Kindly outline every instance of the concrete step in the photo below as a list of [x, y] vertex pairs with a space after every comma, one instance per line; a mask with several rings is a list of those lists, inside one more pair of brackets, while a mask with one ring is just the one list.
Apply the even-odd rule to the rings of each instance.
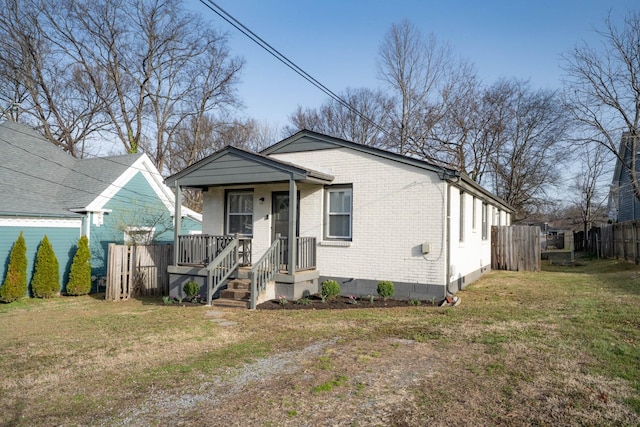
[[250, 308], [250, 302], [245, 300], [239, 300], [223, 298], [219, 298], [212, 301], [212, 306], [220, 307], [243, 308]]
[[227, 282], [227, 289], [240, 290], [249, 290], [251, 285], [251, 281], [248, 279], [240, 279], [236, 278], [238, 279], [232, 279]]
[[240, 279], [248, 279], [249, 277], [249, 273], [251, 270], [251, 266], [246, 266], [242, 267], [239, 267], [237, 270], [237, 278]]
[[234, 299], [239, 300], [248, 300], [250, 297], [250, 291], [242, 289], [226, 289], [220, 291], [220, 298]]

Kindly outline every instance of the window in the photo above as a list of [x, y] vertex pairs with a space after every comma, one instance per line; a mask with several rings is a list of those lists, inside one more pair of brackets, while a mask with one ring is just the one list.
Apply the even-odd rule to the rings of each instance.
[[124, 235], [124, 243], [129, 246], [150, 245], [153, 241], [155, 231], [155, 227], [134, 227], [130, 226], [125, 228]]
[[482, 207], [482, 240], [487, 240], [488, 238], [488, 204], [483, 202]]
[[246, 236], [252, 236], [253, 228], [253, 192], [245, 191], [229, 191], [227, 194], [227, 205], [226, 230], [227, 234], [238, 234]]
[[472, 200], [472, 229], [474, 232], [477, 228], [477, 201], [475, 195]]
[[464, 241], [465, 227], [465, 196], [464, 192], [460, 191], [459, 206], [459, 241], [462, 242]]
[[325, 238], [336, 239], [350, 240], [352, 236], [352, 188], [348, 187], [331, 187], [327, 189], [326, 196]]

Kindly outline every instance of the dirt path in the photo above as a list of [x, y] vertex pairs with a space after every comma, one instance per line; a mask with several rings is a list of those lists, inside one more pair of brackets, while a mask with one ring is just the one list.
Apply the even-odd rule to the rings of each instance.
[[104, 425], [140, 426], [153, 425], [223, 425], [227, 426], [272, 425], [312, 426], [321, 425], [350, 425], [355, 421], [360, 425], [386, 425], [402, 423], [402, 418], [415, 398], [409, 390], [436, 373], [438, 363], [429, 345], [407, 340], [388, 340], [382, 343], [356, 342], [345, 343], [337, 338], [331, 341], [316, 343], [298, 351], [281, 353], [255, 361], [240, 368], [229, 369], [201, 385], [198, 393], [177, 396], [162, 392], [152, 394], [144, 405], [122, 414], [119, 420], [105, 420]]

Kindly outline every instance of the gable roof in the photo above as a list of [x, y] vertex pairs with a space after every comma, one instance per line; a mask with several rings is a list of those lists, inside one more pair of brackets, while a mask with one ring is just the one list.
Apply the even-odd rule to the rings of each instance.
[[250, 184], [292, 180], [322, 183], [329, 183], [333, 180], [333, 176], [297, 165], [272, 158], [230, 146], [226, 147], [173, 175], [165, 179], [165, 183], [170, 186], [174, 186], [178, 181], [181, 186], [201, 186], [235, 184]]
[[[23, 215], [46, 216], [79, 217], [79, 212], [90, 211], [97, 211], [138, 172], [142, 172], [145, 177], [168, 210], [173, 212], [174, 194], [162, 184], [162, 178], [146, 154], [132, 154], [85, 159], [74, 158], [25, 125], [7, 121], [0, 124], [0, 151], [2, 155], [0, 162], [0, 215]], [[199, 214], [187, 209], [187, 215], [199, 220]]]
[[504, 201], [487, 190], [469, 177], [466, 173], [427, 162], [423, 160], [413, 158], [377, 148], [303, 129], [291, 136], [261, 151], [263, 155], [268, 156], [273, 154], [312, 151], [341, 148], [346, 148], [377, 157], [408, 165], [428, 171], [437, 173], [440, 179], [445, 180], [456, 186], [468, 191], [472, 191], [496, 203], [506, 211], [513, 212], [513, 208]]
[[291, 136], [261, 151], [261, 154], [267, 156], [272, 154], [296, 152], [313, 151], [345, 147], [350, 149], [386, 159], [395, 161], [431, 171], [443, 174], [450, 177], [455, 177], [459, 175], [458, 171], [440, 166], [424, 161], [377, 148], [353, 142], [304, 129]]

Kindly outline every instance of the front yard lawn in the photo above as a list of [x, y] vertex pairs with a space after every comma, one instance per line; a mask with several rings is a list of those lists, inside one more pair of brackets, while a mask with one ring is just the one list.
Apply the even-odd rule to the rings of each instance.
[[165, 306], [160, 298], [110, 302], [94, 296], [56, 298], [51, 300], [26, 299], [0, 306], [0, 425], [167, 425], [182, 422], [188, 425], [440, 425], [640, 425], [640, 268], [617, 260], [583, 260], [576, 267], [545, 267], [542, 273], [492, 272], [460, 293], [461, 304], [456, 307], [413, 306], [372, 309], [363, 304], [351, 310], [229, 310], [216, 314], [210, 308]]

